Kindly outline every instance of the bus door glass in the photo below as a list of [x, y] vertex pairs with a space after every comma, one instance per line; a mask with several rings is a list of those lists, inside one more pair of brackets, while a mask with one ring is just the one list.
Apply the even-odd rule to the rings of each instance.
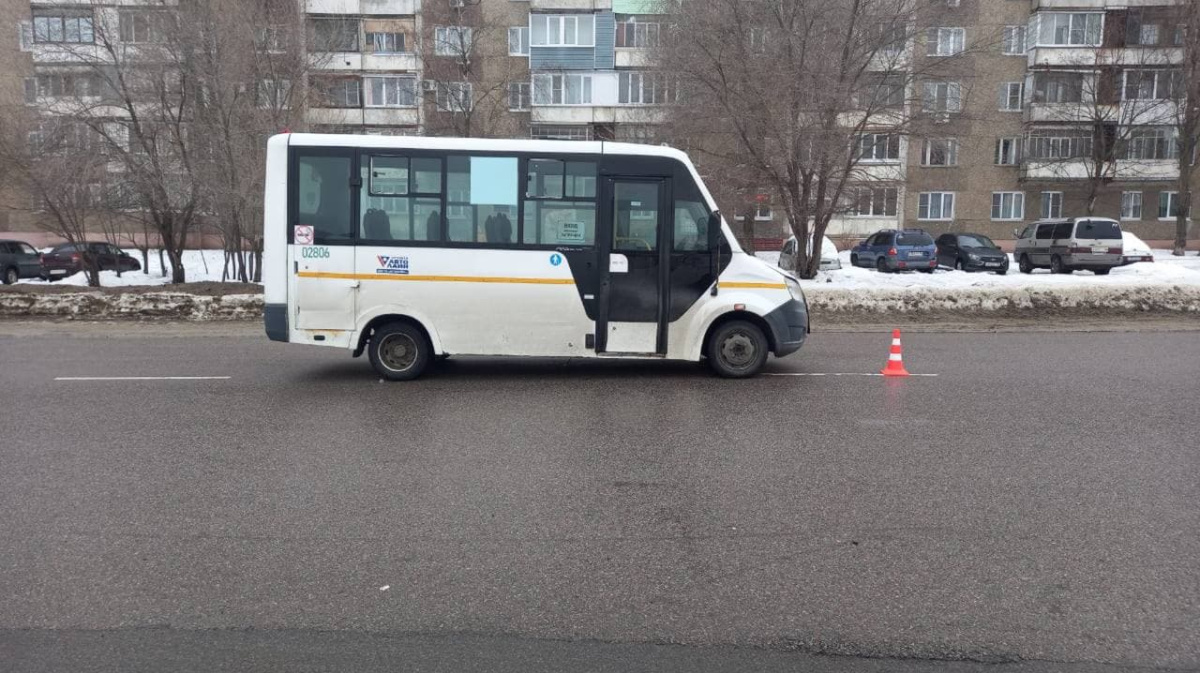
[[666, 354], [670, 255], [670, 178], [605, 178], [603, 195], [605, 232], [602, 239], [600, 267], [602, 274], [600, 308], [597, 317], [597, 351], [611, 353]]
[[357, 184], [353, 179], [355, 158], [353, 150], [305, 148], [296, 150], [290, 178], [291, 189], [288, 239], [290, 244], [294, 302], [297, 328], [313, 330], [352, 330], [354, 326], [357, 282], [354, 278], [354, 230]]

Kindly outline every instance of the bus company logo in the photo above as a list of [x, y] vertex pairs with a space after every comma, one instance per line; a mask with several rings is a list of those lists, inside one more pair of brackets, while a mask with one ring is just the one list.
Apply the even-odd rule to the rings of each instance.
[[379, 255], [377, 258], [379, 265], [375, 272], [386, 274], [409, 275], [409, 259], [405, 256], [387, 256]]

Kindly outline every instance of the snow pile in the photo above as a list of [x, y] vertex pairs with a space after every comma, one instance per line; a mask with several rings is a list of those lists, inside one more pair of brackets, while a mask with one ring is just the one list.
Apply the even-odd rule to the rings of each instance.
[[[168, 274], [164, 276], [161, 272], [157, 250], [151, 249], [149, 253], [149, 274], [145, 269], [141, 271], [123, 272], [119, 277], [115, 271], [101, 271], [100, 276], [101, 287], [146, 286], [170, 284], [170, 263], [164, 258]], [[220, 282], [224, 263], [224, 252], [220, 250], [185, 250], [182, 257], [187, 282]], [[82, 272], [55, 281], [53, 285], [64, 285], [87, 286], [86, 275]], [[20, 284], [45, 284], [49, 282], [34, 278], [21, 280]], [[123, 250], [141, 263], [141, 253], [135, 249]]]
[[969, 289], [920, 287], [904, 289], [895, 288], [853, 289], [821, 287], [806, 288], [806, 296], [813, 314], [874, 314], [897, 313], [940, 315], [984, 313], [995, 316], [1022, 317], [1052, 316], [1069, 313], [1081, 315], [1101, 311], [1105, 316], [1117, 313], [1163, 313], [1200, 315], [1200, 285], [1107, 285], [1094, 287], [1001, 287]]
[[21, 317], [48, 317], [102, 319], [119, 318], [165, 318], [189, 320], [222, 320], [261, 319], [264, 299], [259, 294], [240, 294], [220, 296], [205, 296], [182, 292], [106, 293], [93, 291], [89, 292], [45, 293], [0, 293], [0, 316]]

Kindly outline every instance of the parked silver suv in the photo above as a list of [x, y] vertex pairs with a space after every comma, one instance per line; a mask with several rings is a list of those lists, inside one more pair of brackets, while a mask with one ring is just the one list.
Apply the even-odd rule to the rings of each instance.
[[1099, 275], [1105, 275], [1122, 263], [1123, 246], [1122, 233], [1118, 222], [1109, 218], [1087, 217], [1045, 220], [1032, 223], [1019, 233], [1014, 252], [1020, 271], [1027, 274], [1036, 268], [1050, 268], [1053, 273], [1070, 273], [1075, 270], [1090, 270]]

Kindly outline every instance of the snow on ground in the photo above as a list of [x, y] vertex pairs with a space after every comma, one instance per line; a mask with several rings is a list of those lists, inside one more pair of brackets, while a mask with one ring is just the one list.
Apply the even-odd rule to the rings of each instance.
[[[1019, 273], [1015, 260], [1010, 259], [1010, 270], [1004, 277], [993, 273], [977, 273], [940, 269], [932, 274], [909, 272], [882, 274], [873, 269], [851, 267], [849, 251], [840, 251], [839, 256], [843, 269], [820, 273], [816, 279], [801, 281], [806, 289], [816, 291], [839, 289], [890, 289], [899, 290], [924, 288], [977, 290], [1031, 288], [1042, 289], [1076, 287], [1183, 286], [1200, 286], [1200, 257], [1191, 251], [1186, 257], [1174, 257], [1169, 250], [1154, 250], [1155, 261], [1138, 263], [1113, 269], [1108, 276], [1099, 276], [1087, 271], [1058, 275], [1039, 269], [1028, 275]], [[779, 252], [757, 252], [758, 258], [772, 264], [778, 263]]]
[[[149, 271], [123, 272], [119, 278], [115, 271], [102, 271], [100, 275], [101, 286], [106, 287], [164, 285], [170, 282], [170, 265], [165, 256], [163, 258], [167, 268], [167, 275], [162, 275], [157, 250], [152, 248], [149, 252]], [[224, 252], [220, 250], [187, 250], [182, 253], [187, 282], [221, 282], [224, 259]], [[54, 285], [68, 285], [87, 286], [86, 274], [78, 273], [63, 279], [55, 281]], [[142, 260], [141, 253], [135, 249], [124, 249], [141, 264]], [[24, 284], [45, 284], [49, 282], [34, 278], [18, 281]]]

